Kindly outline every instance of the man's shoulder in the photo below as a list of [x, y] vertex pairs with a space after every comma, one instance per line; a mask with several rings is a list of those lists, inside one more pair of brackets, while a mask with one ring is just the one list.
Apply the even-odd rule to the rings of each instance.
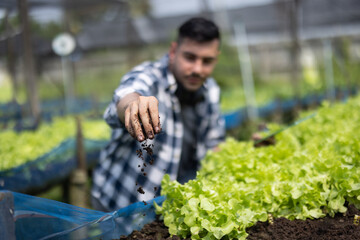
[[122, 81], [132, 81], [136, 79], [142, 79], [148, 81], [155, 82], [160, 81], [164, 78], [167, 67], [166, 62], [166, 58], [165, 60], [163, 56], [162, 58], [156, 61], [145, 61], [138, 65], [133, 68], [122, 77]]
[[133, 68], [130, 72], [130, 73], [134, 73], [138, 72], [139, 73], [146, 72], [150, 73], [153, 71], [163, 71], [166, 67], [167, 69], [167, 64], [168, 64], [166, 60], [167, 58], [167, 56], [166, 55], [161, 58], [157, 60], [153, 61], [145, 61], [138, 65]]

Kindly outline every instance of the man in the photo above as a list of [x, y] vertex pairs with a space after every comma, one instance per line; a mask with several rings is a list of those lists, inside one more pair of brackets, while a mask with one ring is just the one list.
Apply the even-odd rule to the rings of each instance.
[[171, 42], [169, 53], [156, 62], [146, 62], [136, 67], [122, 78], [120, 86], [114, 92], [113, 100], [104, 113], [105, 120], [112, 128], [112, 136], [111, 141], [101, 154], [100, 162], [94, 172], [92, 195], [94, 208], [105, 211], [112, 211], [126, 206], [135, 202], [151, 200], [160, 193], [161, 180], [165, 174], [169, 174], [172, 179], [183, 183], [195, 177], [200, 161], [205, 155], [207, 151], [215, 148], [225, 137], [225, 124], [220, 112], [219, 100], [220, 90], [214, 80], [210, 77], [216, 64], [219, 53], [220, 41], [220, 35], [217, 27], [213, 22], [203, 18], [191, 18], [179, 27], [177, 42]]

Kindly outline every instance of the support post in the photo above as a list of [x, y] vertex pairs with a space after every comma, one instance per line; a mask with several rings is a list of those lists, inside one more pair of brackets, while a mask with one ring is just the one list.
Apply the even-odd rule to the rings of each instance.
[[69, 191], [70, 197], [70, 204], [84, 208], [88, 208], [88, 195], [89, 197], [87, 186], [87, 182], [88, 178], [87, 174], [86, 157], [84, 147], [84, 141], [82, 131], [81, 122], [79, 117], [76, 117], [77, 132], [76, 137], [76, 160], [77, 166], [70, 176], [70, 187]]
[[15, 232], [14, 211], [14, 201], [13, 196], [11, 192], [0, 192], [0, 239], [14, 240], [16, 239]]
[[40, 112], [41, 112], [38, 94], [37, 85], [35, 74], [35, 63], [33, 53], [32, 39], [31, 35], [30, 22], [28, 16], [28, 6], [26, 0], [18, 0], [19, 12], [20, 14], [23, 33], [22, 32], [24, 52], [23, 51], [24, 59], [24, 72], [26, 84], [27, 93], [27, 97], [29, 102], [31, 114], [36, 124], [40, 121]]
[[246, 34], [245, 27], [242, 23], [236, 23], [234, 26], [236, 43], [238, 52], [238, 56], [240, 64], [243, 81], [245, 97], [247, 108], [248, 117], [251, 122], [256, 122], [258, 119], [258, 111], [256, 102], [255, 89], [252, 70], [250, 55], [248, 47], [248, 43]]
[[332, 104], [335, 100], [335, 91], [333, 65], [332, 60], [333, 56], [331, 40], [329, 39], [325, 39], [324, 41], [323, 39], [324, 57], [325, 74], [326, 84], [326, 91], [327, 98]]

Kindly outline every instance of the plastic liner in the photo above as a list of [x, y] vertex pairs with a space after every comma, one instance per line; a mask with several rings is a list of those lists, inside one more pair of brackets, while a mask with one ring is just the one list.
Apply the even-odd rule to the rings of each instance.
[[[59, 146], [58, 146], [42, 156], [36, 159], [14, 168], [0, 172], [0, 190], [11, 190], [11, 191], [27, 193], [31, 192], [35, 192], [44, 188], [51, 184], [54, 184], [60, 182], [68, 177], [73, 170], [75, 169], [77, 164], [75, 159], [76, 143], [75, 139], [70, 138], [62, 142]], [[84, 146], [86, 154], [87, 163], [89, 167], [94, 166], [98, 160], [100, 150], [106, 145], [108, 141], [84, 139]]]
[[[72, 104], [70, 111], [67, 111], [65, 101], [62, 99], [58, 99], [48, 100], [41, 102], [41, 117], [44, 119], [50, 119], [56, 116], [62, 116], [66, 114], [75, 114], [87, 112], [96, 111], [103, 112], [109, 102], [99, 102], [95, 99], [87, 98], [77, 98]], [[26, 119], [29, 115], [29, 108], [28, 104], [20, 104], [16, 102], [10, 102], [6, 103], [0, 103], [0, 123], [5, 123], [11, 120], [21, 121]]]
[[[0, 191], [0, 195], [9, 194], [13, 197], [13, 207], [8, 207], [4, 210], [1, 206], [5, 204], [0, 197], [0, 209], [3, 211], [11, 210], [12, 214], [13, 223], [11, 221], [0, 225], [0, 232], [6, 232], [6, 239], [24, 239], [28, 240], [51, 239], [99, 239], [106, 240], [118, 239], [122, 236], [127, 236], [134, 230], [140, 230], [145, 224], [154, 220], [156, 215], [155, 213], [154, 202], [160, 206], [165, 199], [164, 195], [145, 202], [138, 202], [114, 212], [103, 212], [82, 208], [56, 201], [19, 193], [7, 191]], [[8, 231], [7, 225], [15, 223], [15, 232]], [[0, 215], [4, 214], [0, 211]]]

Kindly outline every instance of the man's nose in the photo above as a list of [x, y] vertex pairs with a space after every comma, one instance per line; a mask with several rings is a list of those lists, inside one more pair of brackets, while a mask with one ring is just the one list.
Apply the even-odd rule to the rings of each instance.
[[193, 72], [196, 73], [201, 74], [203, 69], [203, 64], [201, 60], [199, 59], [195, 61], [193, 67]]

